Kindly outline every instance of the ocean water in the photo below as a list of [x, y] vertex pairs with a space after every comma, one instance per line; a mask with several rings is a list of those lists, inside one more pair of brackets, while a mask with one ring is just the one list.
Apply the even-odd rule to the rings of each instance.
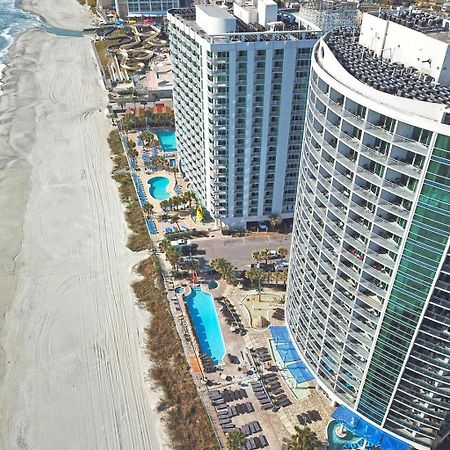
[[38, 17], [22, 10], [16, 5], [16, 0], [0, 0], [0, 78], [4, 67], [4, 61], [9, 49], [17, 36], [29, 28], [37, 26], [41, 28], [42, 24]]
[[38, 16], [22, 10], [18, 4], [18, 0], [0, 0], [0, 79], [5, 66], [4, 62], [9, 49], [18, 35], [30, 28], [34, 27], [38, 27], [46, 31], [57, 35], [74, 37], [81, 36], [82, 32], [61, 29], [50, 26], [41, 21]]

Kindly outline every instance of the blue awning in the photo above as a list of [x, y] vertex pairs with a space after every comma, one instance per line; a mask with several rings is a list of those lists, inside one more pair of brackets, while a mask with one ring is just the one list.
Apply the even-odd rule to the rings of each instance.
[[299, 361], [300, 358], [296, 350], [292, 344], [290, 343], [283, 343], [276, 346], [278, 352], [284, 364]]
[[383, 437], [381, 441], [381, 449], [384, 450], [409, 450], [410, 446], [405, 442], [386, 433], [383, 433]]
[[301, 383], [313, 380], [315, 378], [314, 377], [311, 373], [306, 366], [304, 362], [300, 361], [293, 364], [288, 365], [287, 368], [293, 376], [295, 380], [297, 383]]
[[291, 343], [291, 340], [286, 326], [271, 326], [269, 327], [272, 337], [273, 341], [274, 339], [275, 344], [286, 343]]
[[332, 417], [339, 422], [342, 422], [347, 428], [354, 429], [356, 428], [361, 420], [361, 418], [353, 412], [341, 404], [335, 411], [332, 415]]

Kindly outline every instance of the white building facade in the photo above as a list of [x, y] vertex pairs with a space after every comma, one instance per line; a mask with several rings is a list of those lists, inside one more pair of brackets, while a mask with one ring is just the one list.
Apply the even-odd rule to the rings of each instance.
[[[329, 33], [314, 47], [293, 237], [286, 307], [286, 316], [291, 335], [310, 370], [315, 374], [318, 385], [332, 401], [345, 405], [370, 423], [420, 449], [429, 449], [450, 407], [450, 124], [450, 83], [436, 84], [436, 80], [445, 78], [446, 63], [440, 63], [437, 71], [435, 57], [424, 67], [425, 49], [412, 43], [431, 39], [435, 43], [428, 49], [445, 61], [448, 33], [435, 23], [413, 26], [369, 16], [363, 19], [361, 30], [338, 30]], [[417, 69], [402, 64], [402, 58], [415, 59], [403, 46], [405, 32], [409, 37], [410, 52], [420, 52], [422, 60], [415, 58]], [[383, 47], [397, 50], [396, 60], [383, 59]], [[378, 53], [369, 50], [375, 44], [380, 47]]]
[[266, 220], [273, 214], [292, 219], [297, 185], [311, 51], [319, 36], [317, 31], [300, 30], [298, 24], [289, 19], [289, 23], [280, 22], [275, 2], [261, 0], [258, 8], [235, 4], [233, 12], [214, 6], [198, 6], [194, 9], [168, 11], [169, 30], [174, 79], [174, 104], [177, 133], [177, 147], [180, 157], [182, 175], [189, 180], [191, 189], [196, 193], [217, 223], [234, 228], [245, 227], [249, 222]]
[[151, 15], [161, 16], [165, 15], [168, 10], [172, 8], [177, 8], [189, 5], [190, 1], [178, 0], [115, 0], [116, 5], [116, 9], [120, 17]]

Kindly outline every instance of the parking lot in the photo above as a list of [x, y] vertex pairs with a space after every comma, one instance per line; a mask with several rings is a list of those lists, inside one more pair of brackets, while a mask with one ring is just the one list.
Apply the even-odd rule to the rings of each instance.
[[198, 250], [206, 252], [200, 256], [208, 262], [215, 258], [224, 258], [230, 261], [237, 270], [244, 270], [249, 268], [250, 264], [255, 262], [252, 258], [252, 253], [266, 248], [270, 250], [276, 250], [281, 247], [287, 248], [289, 252], [291, 243], [291, 234], [261, 233], [254, 233], [245, 237], [234, 237], [224, 236], [217, 232], [212, 237], [193, 239], [192, 242], [198, 244]]

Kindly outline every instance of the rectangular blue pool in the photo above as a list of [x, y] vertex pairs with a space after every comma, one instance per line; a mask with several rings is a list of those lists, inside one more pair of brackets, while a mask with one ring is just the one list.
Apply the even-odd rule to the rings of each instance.
[[172, 152], [176, 151], [176, 143], [175, 132], [176, 131], [173, 130], [169, 131], [157, 131], [156, 134], [163, 150], [163, 151], [168, 152]]
[[215, 364], [221, 363], [226, 351], [220, 326], [212, 296], [197, 287], [193, 287], [189, 295], [185, 298], [192, 321], [194, 326], [201, 351], [210, 357]]

